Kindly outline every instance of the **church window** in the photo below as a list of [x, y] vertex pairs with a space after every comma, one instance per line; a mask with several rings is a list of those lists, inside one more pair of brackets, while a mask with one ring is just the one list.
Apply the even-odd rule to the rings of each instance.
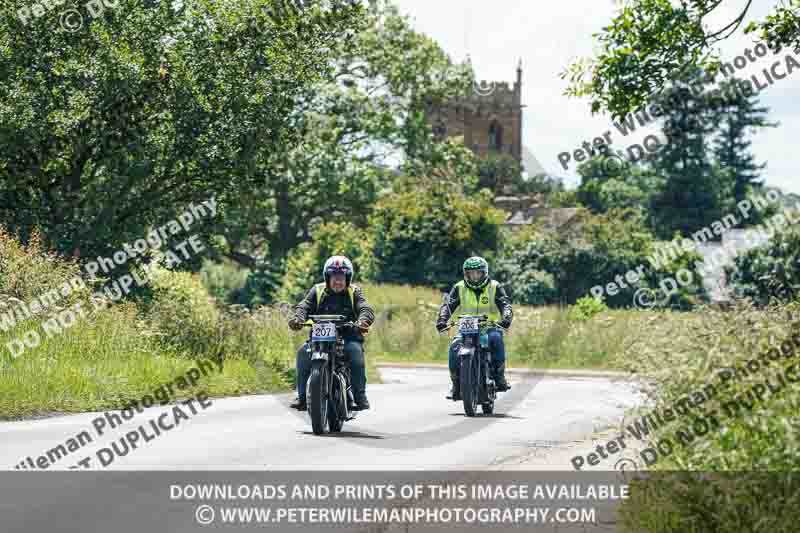
[[501, 150], [502, 146], [502, 128], [496, 121], [492, 121], [489, 128], [489, 148], [495, 150]]

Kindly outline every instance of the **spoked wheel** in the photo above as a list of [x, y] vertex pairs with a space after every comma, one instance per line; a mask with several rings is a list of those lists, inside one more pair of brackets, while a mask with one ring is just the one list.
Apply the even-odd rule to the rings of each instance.
[[327, 365], [316, 364], [312, 369], [308, 384], [308, 389], [307, 407], [311, 419], [313, 434], [320, 435], [327, 433], [329, 426], [329, 416], [330, 402], [328, 396], [328, 392], [329, 388], [328, 383], [330, 378]]
[[460, 378], [461, 392], [465, 413], [469, 417], [474, 417], [476, 413], [479, 399], [479, 378], [478, 359], [474, 354], [462, 361], [460, 372]]

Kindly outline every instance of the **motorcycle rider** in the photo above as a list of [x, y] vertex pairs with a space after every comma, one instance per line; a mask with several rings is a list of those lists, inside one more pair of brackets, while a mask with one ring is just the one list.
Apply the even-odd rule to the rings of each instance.
[[[489, 278], [489, 266], [487, 261], [481, 257], [474, 256], [467, 259], [463, 264], [463, 280], [458, 282], [452, 289], [440, 309], [436, 326], [440, 334], [447, 328], [447, 322], [457, 307], [462, 306], [462, 314], [488, 315], [489, 319], [498, 323], [502, 328], [507, 329], [511, 326], [513, 315], [510, 299], [502, 285], [495, 280]], [[502, 392], [511, 389], [505, 378], [505, 348], [501, 329], [489, 327], [488, 334], [489, 346], [492, 356], [495, 373], [494, 379], [497, 391]], [[447, 398], [460, 401], [460, 361], [458, 354], [461, 342], [460, 337], [456, 337], [451, 344], [449, 354], [449, 367], [451, 379], [451, 388]]]
[[[367, 302], [360, 287], [351, 284], [354, 271], [351, 261], [343, 256], [332, 256], [325, 263], [323, 269], [324, 283], [318, 283], [311, 288], [305, 297], [294, 309], [294, 314], [287, 323], [292, 330], [301, 330], [309, 315], [320, 314], [344, 315], [346, 319], [357, 323], [357, 328], [343, 330], [344, 352], [350, 362], [353, 392], [356, 410], [366, 410], [370, 407], [366, 394], [366, 375], [363, 345], [364, 337], [374, 320], [374, 311]], [[307, 340], [296, 353], [297, 397], [290, 407], [303, 411], [307, 409], [306, 396], [306, 384], [311, 371], [311, 355], [309, 343]]]

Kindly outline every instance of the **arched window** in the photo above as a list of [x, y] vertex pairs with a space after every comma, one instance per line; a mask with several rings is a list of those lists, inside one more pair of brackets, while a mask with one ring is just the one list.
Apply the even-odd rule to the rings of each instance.
[[500, 151], [503, 145], [502, 142], [502, 127], [496, 121], [492, 121], [489, 128], [489, 149]]

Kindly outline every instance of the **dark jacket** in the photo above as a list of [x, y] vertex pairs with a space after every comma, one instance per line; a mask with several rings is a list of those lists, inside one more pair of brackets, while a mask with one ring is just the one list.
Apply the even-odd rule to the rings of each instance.
[[[354, 310], [349, 295], [347, 289], [338, 294], [325, 288], [318, 308], [317, 303], [316, 286], [311, 288], [303, 300], [294, 307], [295, 316], [301, 321], [306, 321], [309, 315], [322, 314], [334, 314], [343, 315], [350, 321], [361, 321], [369, 327], [373, 322], [375, 317], [373, 308], [367, 303], [362, 290], [359, 286], [351, 284], [354, 291], [353, 298], [355, 305]], [[363, 341], [363, 335], [356, 329], [343, 331], [343, 337]]]
[[[458, 286], [454, 286], [445, 300], [440, 309], [437, 321], [437, 325], [445, 325], [448, 321], [453, 313], [460, 306], [459, 291]], [[510, 323], [513, 319], [513, 313], [510, 299], [507, 294], [502, 284], [499, 284], [496, 289], [495, 296], [495, 302], [501, 314], [503, 320], [507, 320]], [[477, 293], [475, 290], [465, 286], [466, 290], [471, 290]]]

